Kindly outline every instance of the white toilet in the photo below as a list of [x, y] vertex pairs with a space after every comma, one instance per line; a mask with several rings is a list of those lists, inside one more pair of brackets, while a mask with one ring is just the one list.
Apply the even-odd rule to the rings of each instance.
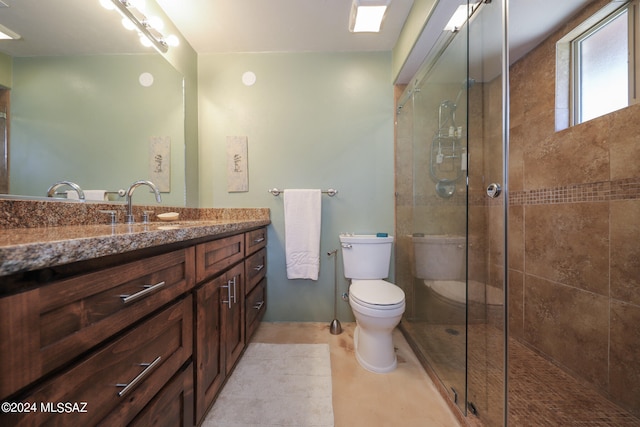
[[340, 234], [340, 240], [342, 249], [345, 277], [350, 280], [349, 301], [357, 323], [354, 335], [354, 345], [357, 361], [367, 370], [378, 373], [385, 373], [393, 371], [398, 366], [391, 333], [399, 323], [405, 308], [405, 295], [402, 289], [391, 283], [381, 279], [388, 278], [393, 237], [378, 237], [374, 235], [350, 235]]

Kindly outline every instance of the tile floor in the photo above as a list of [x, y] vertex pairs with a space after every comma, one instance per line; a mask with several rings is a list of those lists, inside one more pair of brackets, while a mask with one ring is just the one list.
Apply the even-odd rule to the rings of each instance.
[[[590, 387], [575, 379], [555, 365], [514, 339], [509, 339], [509, 407], [508, 422], [511, 427], [555, 427], [559, 426], [592, 427], [640, 427], [640, 420], [608, 400]], [[470, 396], [480, 411], [480, 419], [487, 426], [502, 425], [502, 405], [488, 405], [487, 401], [498, 402], [502, 401], [504, 368], [502, 362], [503, 341], [501, 332], [495, 328], [482, 324], [469, 325], [469, 371], [467, 376], [470, 390], [476, 390], [475, 396]], [[417, 347], [429, 355], [430, 363], [436, 366], [446, 387], [464, 387], [464, 360], [450, 356], [465, 353], [465, 334], [453, 335], [447, 332], [453, 329], [461, 329], [459, 325], [440, 325], [417, 322], [408, 322], [403, 325], [416, 340]]]
[[343, 331], [341, 335], [330, 335], [328, 323], [262, 322], [251, 342], [276, 343], [326, 343], [330, 344], [332, 377], [333, 408], [336, 427], [460, 427], [459, 423], [437, 390], [399, 330], [394, 331], [394, 343], [397, 348], [398, 368], [390, 374], [376, 374], [365, 370], [356, 362], [353, 346], [353, 334], [355, 323], [342, 323]]

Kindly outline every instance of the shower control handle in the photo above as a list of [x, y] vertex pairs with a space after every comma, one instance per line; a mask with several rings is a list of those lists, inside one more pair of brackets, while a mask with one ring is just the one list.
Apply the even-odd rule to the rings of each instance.
[[501, 192], [501, 187], [498, 183], [493, 183], [488, 186], [486, 191], [488, 196], [491, 198], [495, 198], [499, 196]]

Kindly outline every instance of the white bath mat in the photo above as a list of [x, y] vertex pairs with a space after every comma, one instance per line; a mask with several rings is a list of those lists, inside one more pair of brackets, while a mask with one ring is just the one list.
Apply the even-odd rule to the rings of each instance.
[[325, 344], [278, 344], [250, 343], [242, 358], [201, 426], [212, 427], [268, 426], [330, 427], [334, 426], [330, 357], [329, 345]]

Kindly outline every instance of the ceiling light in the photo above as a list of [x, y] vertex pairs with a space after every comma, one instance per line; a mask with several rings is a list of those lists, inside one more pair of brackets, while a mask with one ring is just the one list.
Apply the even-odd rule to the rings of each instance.
[[155, 17], [147, 18], [139, 8], [144, 6], [144, 0], [110, 0], [123, 17], [123, 23], [126, 28], [132, 28], [137, 30], [144, 46], [153, 46], [162, 53], [167, 53], [169, 45], [174, 46], [178, 44], [178, 40], [176, 36], [169, 35], [166, 39], [160, 31], [163, 26], [161, 19]]
[[471, 16], [475, 10], [479, 3], [470, 3], [468, 4], [463, 4], [458, 7], [444, 28], [445, 31], [457, 32], [467, 21]]
[[391, 0], [353, 0], [351, 10], [349, 25], [349, 30], [352, 32], [379, 32], [388, 5]]
[[0, 40], [16, 40], [21, 38], [21, 36], [7, 28], [1, 25], [0, 26]]
[[111, 0], [99, 0], [99, 2], [102, 6], [103, 7], [108, 10], [114, 10], [115, 8], [115, 6]]

